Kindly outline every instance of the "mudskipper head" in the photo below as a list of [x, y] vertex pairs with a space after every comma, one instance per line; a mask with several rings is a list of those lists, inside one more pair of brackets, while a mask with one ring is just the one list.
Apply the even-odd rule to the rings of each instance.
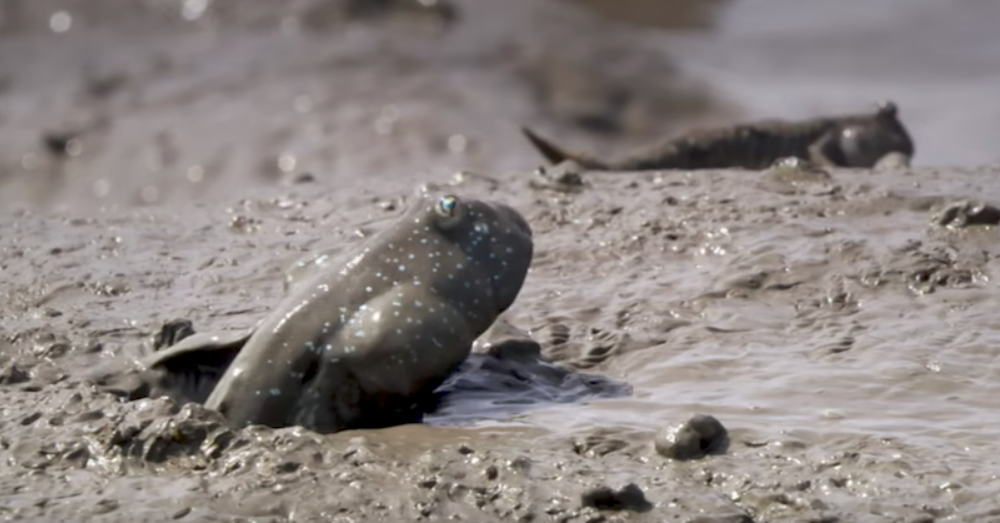
[[886, 100], [876, 103], [874, 114], [853, 125], [844, 127], [841, 132], [840, 142], [848, 167], [872, 167], [883, 157], [894, 152], [904, 154], [908, 160], [914, 155], [914, 144], [907, 130], [899, 119], [897, 106], [894, 102]]
[[[438, 281], [451, 282], [465, 287], [486, 286], [493, 299], [496, 314], [503, 312], [513, 303], [526, 277], [533, 255], [533, 241], [530, 226], [520, 213], [506, 204], [464, 197], [440, 191], [432, 191], [423, 194], [408, 212], [420, 230], [431, 233], [433, 239], [421, 238], [420, 241], [443, 241], [442, 248], [427, 254], [441, 259], [432, 269]], [[443, 259], [442, 253], [454, 249], [461, 253], [461, 259]]]

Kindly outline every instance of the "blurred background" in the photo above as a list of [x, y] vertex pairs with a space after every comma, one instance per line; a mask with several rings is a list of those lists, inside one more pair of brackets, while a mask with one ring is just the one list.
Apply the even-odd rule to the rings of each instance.
[[1000, 3], [965, 0], [834, 0], [288, 0], [0, 0], [0, 205], [7, 207], [140, 206], [231, 198], [247, 187], [306, 183], [337, 184], [381, 178], [420, 182], [466, 169], [498, 174], [533, 168], [541, 161], [520, 135], [517, 127], [528, 124], [572, 146], [607, 154], [689, 128], [760, 118], [798, 118], [867, 110], [874, 100], [893, 99], [917, 143], [915, 165], [977, 165], [996, 161], [1000, 121], [1000, 33]]

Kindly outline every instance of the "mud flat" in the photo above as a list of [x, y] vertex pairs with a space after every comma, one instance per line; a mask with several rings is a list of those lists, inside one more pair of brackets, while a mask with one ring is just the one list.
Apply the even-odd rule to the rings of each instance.
[[[955, 201], [998, 192], [998, 171], [986, 168], [912, 169], [888, 172], [834, 171], [827, 175], [734, 171], [584, 174], [585, 187], [573, 193], [531, 189], [527, 172], [496, 173], [496, 184], [472, 177], [454, 190], [508, 201], [528, 217], [536, 233], [537, 259], [508, 320], [532, 332], [547, 357], [564, 368], [630, 384], [632, 394], [613, 398], [573, 397], [561, 402], [541, 398], [489, 416], [473, 416], [483, 403], [456, 398], [449, 412], [423, 424], [321, 436], [297, 428], [228, 430], [214, 412], [157, 398], [128, 402], [94, 389], [81, 376], [134, 358], [164, 321], [184, 316], [200, 327], [248, 328], [281, 297], [281, 270], [306, 251], [352, 245], [397, 214], [411, 188], [402, 180], [341, 191], [308, 184], [264, 189], [213, 203], [146, 208], [104, 208], [100, 213], [3, 211], [0, 243], [3, 305], [2, 510], [10, 519], [121, 521], [293, 521], [461, 520], [480, 521], [984, 521], [996, 516], [997, 482], [991, 405], [998, 392], [995, 368], [998, 232], [988, 223], [948, 229], [931, 219]], [[669, 461], [654, 450], [656, 433], [697, 413], [715, 416], [729, 430], [726, 451], [691, 461]]]
[[[453, 20], [406, 9], [350, 18], [349, 2], [266, 3], [174, 1], [155, 2], [0, 0], [0, 478], [0, 517], [22, 521], [500, 521], [871, 522], [990, 521], [1000, 518], [996, 440], [998, 267], [999, 169], [995, 166], [926, 168], [921, 149], [955, 147], [983, 133], [929, 141], [926, 111], [913, 169], [885, 170], [584, 173], [567, 183], [541, 183], [530, 171], [540, 160], [517, 129], [526, 123], [601, 152], [639, 143], [722, 110], [708, 90], [678, 76], [668, 54], [634, 28], [605, 22], [567, 2], [466, 0]], [[536, 255], [528, 280], [505, 320], [531, 333], [548, 364], [522, 355], [498, 362], [476, 355], [449, 385], [452, 394], [423, 424], [321, 436], [299, 429], [230, 429], [211, 411], [154, 397], [127, 402], [90, 384], [89, 376], [127, 369], [165, 322], [186, 317], [199, 330], [250, 328], [281, 299], [283, 269], [309, 252], [348, 249], [391, 222], [423, 182], [506, 202], [527, 216], [535, 233]], [[727, 429], [727, 446], [701, 440], [671, 461], [656, 450], [694, 415], [712, 416]], [[920, 103], [901, 103], [904, 122], [921, 114]], [[784, 102], [788, 87], [766, 91]]]

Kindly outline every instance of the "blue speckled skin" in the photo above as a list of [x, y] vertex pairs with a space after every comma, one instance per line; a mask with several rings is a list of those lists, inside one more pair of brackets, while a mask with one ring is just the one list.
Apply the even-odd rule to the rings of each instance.
[[322, 433], [351, 428], [385, 426], [419, 419], [421, 403], [468, 356], [473, 343], [515, 299], [525, 279], [533, 254], [531, 229], [521, 215], [506, 205], [451, 196], [424, 195], [393, 225], [363, 244], [344, 264], [322, 264], [288, 289], [290, 294], [256, 328], [206, 400], [205, 406], [218, 410], [234, 425], [260, 424], [275, 427], [299, 425]]

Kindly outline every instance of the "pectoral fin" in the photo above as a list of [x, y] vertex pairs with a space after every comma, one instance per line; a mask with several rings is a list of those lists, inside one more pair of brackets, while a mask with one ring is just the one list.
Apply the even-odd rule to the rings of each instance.
[[140, 375], [148, 385], [148, 396], [152, 397], [166, 395], [181, 403], [191, 402], [204, 403], [209, 395], [251, 335], [253, 330], [244, 330], [194, 334], [163, 350], [150, 355], [140, 361], [141, 370]]

